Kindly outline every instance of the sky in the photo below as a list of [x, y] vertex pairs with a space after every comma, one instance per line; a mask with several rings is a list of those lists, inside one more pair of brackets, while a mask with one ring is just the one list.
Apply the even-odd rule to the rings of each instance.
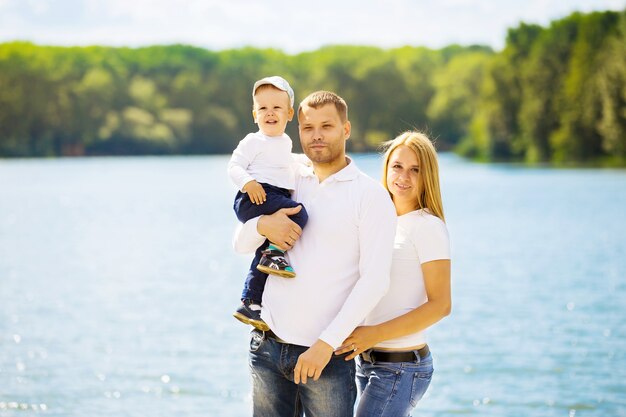
[[379, 1], [357, 0], [306, 0], [302, 1], [268, 0], [264, 1], [234, 0], [0, 0], [0, 42], [26, 40], [45, 45], [85, 45], [138, 46], [181, 43], [219, 50], [248, 46], [278, 49], [290, 53], [314, 50], [329, 44], [369, 45], [387, 48], [409, 45], [437, 48], [452, 44], [480, 44], [499, 49], [504, 46], [507, 28], [518, 26], [521, 21], [546, 25], [575, 11], [626, 10], [626, 0], [385, 0]]

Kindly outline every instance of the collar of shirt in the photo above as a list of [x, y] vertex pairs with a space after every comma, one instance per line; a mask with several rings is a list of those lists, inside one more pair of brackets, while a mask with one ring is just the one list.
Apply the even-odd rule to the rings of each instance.
[[[346, 157], [348, 164], [346, 167], [328, 177], [325, 181], [350, 181], [355, 179], [359, 176], [359, 171], [352, 159], [347, 156]], [[314, 177], [315, 173], [312, 166], [301, 166], [299, 172], [302, 177]]]
[[258, 135], [263, 138], [271, 140], [281, 139], [285, 140], [283, 139], [291, 140], [289, 136], [285, 133], [281, 134], [277, 136], [270, 136], [266, 135], [259, 130], [255, 133]]

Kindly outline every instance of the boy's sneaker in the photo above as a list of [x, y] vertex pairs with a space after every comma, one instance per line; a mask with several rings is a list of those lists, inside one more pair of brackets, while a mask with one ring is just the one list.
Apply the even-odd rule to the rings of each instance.
[[284, 252], [273, 250], [265, 250], [257, 266], [258, 270], [265, 273], [278, 276], [285, 278], [294, 278], [296, 275], [293, 269], [286, 260], [284, 256]]
[[243, 323], [251, 325], [256, 328], [264, 332], [269, 330], [269, 327], [260, 316], [261, 310], [261, 306], [255, 303], [249, 299], [245, 299], [240, 306], [233, 315], [237, 319]]

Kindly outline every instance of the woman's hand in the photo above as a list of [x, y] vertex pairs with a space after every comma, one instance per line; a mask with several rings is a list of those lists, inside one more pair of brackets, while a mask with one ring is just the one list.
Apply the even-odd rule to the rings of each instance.
[[378, 332], [375, 326], [359, 326], [345, 340], [341, 346], [335, 350], [335, 355], [339, 355], [348, 352], [352, 352], [344, 358], [346, 361], [351, 360], [364, 351], [374, 346], [381, 341], [380, 338], [380, 332]]

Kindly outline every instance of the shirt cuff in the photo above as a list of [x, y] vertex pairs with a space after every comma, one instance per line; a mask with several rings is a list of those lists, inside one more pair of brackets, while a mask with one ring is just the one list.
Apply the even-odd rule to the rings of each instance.
[[345, 338], [341, 338], [340, 336], [335, 335], [328, 331], [324, 331], [320, 336], [319, 339], [323, 341], [328, 344], [335, 350], [342, 344]]
[[258, 233], [257, 229], [257, 225], [259, 217], [257, 217], [247, 221], [246, 223], [238, 225], [235, 231], [232, 242], [234, 250], [238, 253], [250, 253], [255, 252], [258, 247], [265, 241], [265, 237]]
[[256, 179], [251, 176], [250, 176], [240, 179], [238, 186], [240, 191], [243, 193], [243, 187], [249, 182], [254, 180]]

